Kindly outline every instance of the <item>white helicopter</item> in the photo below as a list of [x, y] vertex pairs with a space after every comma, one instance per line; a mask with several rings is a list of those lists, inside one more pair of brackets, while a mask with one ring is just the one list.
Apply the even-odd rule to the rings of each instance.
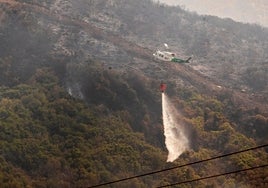
[[[175, 53], [167, 51], [162, 51], [158, 50], [152, 55], [156, 58], [163, 61], [168, 62], [184, 63], [190, 63], [190, 61], [191, 57], [190, 57], [187, 59], [186, 60], [178, 58]], [[164, 44], [167, 49], [168, 49], [168, 45], [166, 43]]]

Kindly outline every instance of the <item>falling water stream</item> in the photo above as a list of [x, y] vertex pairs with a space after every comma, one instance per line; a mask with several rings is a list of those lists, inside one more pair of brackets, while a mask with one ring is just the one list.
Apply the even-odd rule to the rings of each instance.
[[178, 114], [176, 110], [169, 101], [168, 98], [165, 93], [162, 93], [162, 112], [164, 129], [165, 141], [166, 147], [168, 151], [168, 155], [167, 162], [172, 162], [178, 158], [183, 152], [189, 148], [189, 142], [187, 136], [185, 135], [185, 131], [183, 126], [175, 120]]

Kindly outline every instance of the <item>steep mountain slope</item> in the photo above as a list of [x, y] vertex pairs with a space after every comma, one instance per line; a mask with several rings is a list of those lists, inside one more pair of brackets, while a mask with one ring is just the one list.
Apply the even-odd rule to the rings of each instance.
[[[55, 187], [82, 187], [105, 182], [170, 166], [164, 162], [165, 154], [161, 115], [161, 100], [158, 85], [162, 79], [168, 84], [167, 94], [171, 97], [173, 103], [181, 112], [180, 120], [188, 126], [191, 140], [191, 150], [182, 155], [174, 164], [183, 164], [267, 142], [267, 110], [266, 97], [263, 93], [267, 92], [265, 63], [267, 44], [266, 31], [258, 27], [243, 25], [236, 26], [231, 20], [221, 20], [211, 17], [199, 17], [179, 9], [155, 4], [148, 0], [131, 1], [123, 0], [69, 1], [65, 0], [49, 1], [8, 1], [0, 0], [0, 59], [1, 107], [0, 111], [1, 127], [1, 157], [3, 173], [2, 177], [10, 171], [9, 181], [1, 179], [7, 185], [24, 186], [16, 182], [23, 180], [25, 186], [38, 187], [42, 186]], [[191, 167], [164, 175], [146, 178], [124, 184], [123, 187], [151, 187], [203, 176], [207, 173], [225, 171], [229, 168], [235, 169], [264, 164], [267, 160], [267, 153], [262, 150], [256, 153], [252, 152], [243, 157], [238, 156], [218, 162], [210, 163], [203, 168]], [[241, 176], [193, 184], [188, 186], [219, 186], [224, 182], [225, 186], [246, 185], [266, 186], [267, 169], [258, 171]], [[153, 50], [164, 41], [186, 56], [194, 53], [194, 62], [189, 65], [182, 65], [157, 62], [152, 57]], [[256, 82], [242, 73], [249, 73], [262, 81], [259, 86], [258, 97], [250, 92], [241, 91], [239, 83], [248, 84], [239, 78], [249, 81], [248, 87], [255, 86]], [[224, 70], [225, 75], [218, 75], [218, 64], [228, 64], [233, 62], [233, 67], [240, 67], [246, 65], [243, 69], [230, 72]], [[240, 35], [235, 32], [240, 27], [246, 28]], [[260, 64], [255, 59], [259, 59], [264, 63]], [[50, 169], [56, 169], [52, 175]], [[252, 30], [259, 34], [254, 36]]]
[[[80, 4], [76, 4], [71, 2], [77, 6], [69, 6], [59, 7], [53, 4], [52, 12], [46, 8], [40, 7], [35, 4], [24, 4], [23, 6], [42, 13], [44, 17], [39, 17], [38, 26], [41, 27], [47, 26], [53, 33], [56, 38], [53, 45], [53, 53], [60, 55], [64, 54], [70, 57], [78, 57], [85, 60], [89, 57], [102, 60], [104, 64], [114, 67], [126, 69], [133, 68], [140, 70], [141, 69], [146, 76], [169, 80], [163, 75], [172, 69], [155, 63], [152, 59], [151, 55], [155, 46], [147, 45], [160, 43], [159, 39], [163, 41], [172, 40], [171, 44], [178, 40], [182, 40], [182, 36], [189, 38], [191, 34], [186, 34], [184, 26], [189, 27], [191, 23], [189, 20], [197, 22], [202, 21], [199, 25], [191, 25], [192, 29], [188, 28], [187, 33], [195, 31], [197, 35], [192, 35], [192, 39], [185, 42], [180, 41], [182, 49], [185, 53], [189, 52], [194, 53], [195, 60], [192, 66], [200, 72], [204, 72], [211, 77], [211, 74], [216, 74], [213, 78], [219, 80], [217, 85], [225, 85], [229, 87], [241, 89], [252, 88], [249, 94], [254, 93], [253, 89], [266, 92], [267, 88], [266, 78], [267, 64], [265, 60], [267, 45], [267, 41], [264, 40], [265, 30], [263, 34], [259, 31], [260, 35], [253, 43], [250, 35], [246, 36], [247, 31], [250, 34], [252, 27], [242, 32], [236, 40], [230, 33], [235, 31], [226, 31], [227, 21], [221, 25], [214, 23], [212, 17], [210, 22], [203, 20], [194, 15], [176, 28], [172, 32], [166, 22], [160, 25], [150, 23], [160, 17], [152, 14], [146, 9], [150, 9], [149, 5], [153, 5], [150, 1], [138, 2], [132, 4], [128, 3], [129, 7], [133, 7], [134, 13], [141, 9], [140, 18], [146, 18], [145, 11], [151, 21], [136, 21], [131, 24], [131, 18], [128, 22], [126, 13], [132, 18], [128, 7], [120, 7], [119, 2], [91, 1], [90, 3]], [[97, 18], [94, 12], [88, 15], [82, 11], [72, 11], [72, 9], [78, 10], [82, 5], [87, 8], [96, 10], [100, 7], [109, 7], [98, 12]], [[244, 55], [244, 48], [249, 48], [249, 45], [242, 46], [234, 41], [241, 41], [245, 36], [244, 43], [261, 46], [257, 48], [251, 47], [250, 50], [257, 51]], [[176, 17], [182, 19], [181, 16], [170, 13], [162, 20], [174, 20], [176, 15]], [[142, 25], [147, 25], [135, 34], [129, 25], [135, 25], [136, 29]], [[212, 31], [208, 31], [215, 39], [203, 35], [199, 32], [212, 28]], [[180, 66], [181, 71], [189, 74], [193, 73], [189, 78], [194, 78], [195, 72], [190, 69], [186, 70]], [[206, 50], [203, 45], [199, 45], [198, 39], [209, 42], [209, 46]], [[143, 38], [144, 47], [136, 45], [137, 41], [141, 41], [136, 37]], [[126, 34], [122, 33], [122, 29], [116, 28], [118, 24], [130, 33]], [[173, 8], [160, 7], [156, 6], [157, 9], [169, 9], [174, 12]], [[145, 32], [145, 29], [151, 27], [152, 32]], [[52, 19], [49, 23], [43, 18], [45, 17]], [[163, 28], [165, 31], [161, 33], [162, 29], [155, 29], [156, 26]], [[59, 4], [64, 6], [68, 1], [64, 1]], [[200, 50], [205, 50], [205, 58], [200, 51]], [[215, 28], [207, 26], [206, 21], [209, 25], [214, 24]], [[183, 11], [179, 10], [181, 15], [187, 14]], [[220, 28], [224, 28], [222, 32], [217, 32]], [[118, 20], [120, 16], [126, 20]], [[174, 34], [179, 36], [171, 39]], [[160, 32], [159, 34], [155, 35], [154, 31]], [[120, 9], [123, 15], [113, 15], [120, 14]], [[86, 18], [91, 18], [89, 23]], [[112, 14], [105, 11], [113, 11]], [[255, 59], [251, 54], [255, 53]], [[110, 19], [106, 17], [111, 14]], [[72, 27], [80, 28], [74, 30]], [[55, 6], [59, 13], [56, 13]], [[108, 14], [103, 18], [103, 14]], [[183, 27], [184, 32], [180, 32]], [[155, 36], [159, 36], [156, 41]], [[192, 40], [195, 44], [190, 44]], [[259, 61], [254, 63], [254, 59]], [[223, 50], [218, 48], [220, 45]], [[230, 21], [229, 25], [234, 23]], [[148, 34], [145, 37], [143, 33]], [[231, 49], [232, 53], [228, 53]], [[264, 58], [263, 63], [260, 62]], [[164, 37], [169, 36], [169, 39]], [[226, 37], [231, 39], [226, 40]], [[200, 78], [195, 79], [200, 81]], [[104, 28], [108, 26], [111, 28]], [[233, 30], [236, 28], [229, 28]], [[68, 16], [64, 15], [68, 13]]]

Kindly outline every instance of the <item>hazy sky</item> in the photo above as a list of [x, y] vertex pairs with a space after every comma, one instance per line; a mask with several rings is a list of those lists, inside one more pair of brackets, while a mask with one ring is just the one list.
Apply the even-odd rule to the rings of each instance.
[[166, 3], [170, 5], [182, 5], [187, 10], [193, 11], [199, 14], [204, 14], [213, 15], [225, 18], [231, 18], [237, 21], [248, 23], [256, 23], [266, 27], [268, 27], [268, 0], [160, 0], [158, 2]]

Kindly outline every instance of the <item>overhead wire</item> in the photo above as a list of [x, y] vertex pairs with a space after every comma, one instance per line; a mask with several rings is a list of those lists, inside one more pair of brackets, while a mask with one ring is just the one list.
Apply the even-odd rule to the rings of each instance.
[[213, 160], [230, 156], [246, 152], [253, 150], [260, 149], [268, 146], [268, 144], [263, 144], [265, 145], [261, 145], [238, 151], [225, 154], [217, 156], [210, 158], [205, 159], [180, 165], [168, 168], [163, 169], [150, 172], [138, 175], [132, 176], [125, 178], [120, 179], [108, 182], [95, 185], [91, 186], [87, 187], [89, 188], [92, 188], [104, 186], [121, 182], [133, 179], [142, 177], [147, 176], [164, 172], [176, 169], [201, 163], [206, 162]]
[[268, 167], [268, 164], [264, 164], [264, 165], [257, 166], [243, 169], [232, 171], [224, 173], [208, 176], [194, 179], [190, 180], [188, 180], [176, 183], [165, 185], [157, 187], [158, 188], [170, 187], [172, 186], [179, 185], [183, 184], [190, 183], [194, 182], [208, 179], [212, 178], [221, 177], [219, 176], [224, 176], [232, 174], [235, 174], [251, 170], [255, 170], [256, 169]]

